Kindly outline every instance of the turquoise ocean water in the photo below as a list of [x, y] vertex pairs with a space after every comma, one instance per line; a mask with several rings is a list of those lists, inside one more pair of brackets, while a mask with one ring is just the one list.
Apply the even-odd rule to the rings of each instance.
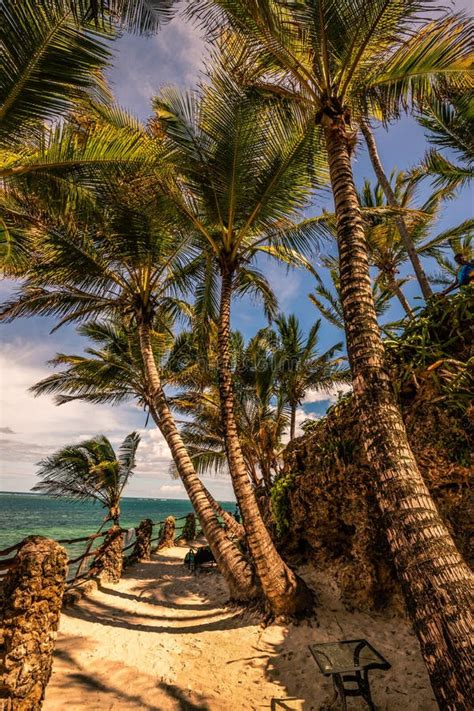
[[[89, 535], [96, 532], [103, 520], [105, 512], [100, 506], [89, 502], [80, 503], [64, 499], [57, 499], [43, 495], [4, 493], [0, 493], [0, 550], [20, 541], [28, 535], [43, 535], [54, 539], [75, 538]], [[169, 515], [177, 517], [183, 516], [193, 510], [189, 500], [134, 498], [123, 498], [121, 506], [121, 524], [123, 528], [136, 527], [143, 518], [150, 518], [154, 521], [161, 521]], [[67, 546], [68, 552], [71, 558], [83, 551], [85, 543]], [[228, 502], [222, 502], [223, 508], [234, 512], [235, 504]], [[158, 532], [158, 526], [154, 531], [155, 536]]]

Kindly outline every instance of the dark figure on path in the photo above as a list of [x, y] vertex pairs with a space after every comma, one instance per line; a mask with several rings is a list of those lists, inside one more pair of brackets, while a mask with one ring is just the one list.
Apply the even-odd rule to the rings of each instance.
[[240, 513], [238, 505], [237, 504], [235, 511], [233, 515], [235, 520], [236, 520], [239, 524], [241, 520]]
[[456, 288], [463, 286], [474, 286], [474, 261], [467, 259], [463, 254], [459, 253], [454, 256], [455, 261], [459, 266], [456, 276], [455, 282], [447, 287], [441, 294], [445, 295]]

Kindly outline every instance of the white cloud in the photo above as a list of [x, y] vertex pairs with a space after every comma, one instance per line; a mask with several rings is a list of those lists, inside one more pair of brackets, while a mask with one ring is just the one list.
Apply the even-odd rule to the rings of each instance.
[[28, 344], [22, 339], [16, 338], [11, 342], [0, 345], [0, 489], [28, 491], [35, 481], [36, 463], [59, 447], [69, 443], [77, 442], [100, 433], [109, 437], [114, 446], [118, 446], [125, 436], [133, 430], [139, 431], [143, 439], [137, 455], [137, 472], [130, 483], [129, 494], [141, 491], [140, 479], [146, 480], [147, 491], [169, 477], [170, 452], [161, 434], [156, 428], [144, 429], [137, 428], [137, 419], [142, 423], [143, 414], [132, 405], [122, 405], [116, 408], [109, 406], [98, 406], [77, 401], [57, 407], [51, 395], [36, 398], [28, 391], [30, 387], [53, 372], [44, 364], [52, 354], [45, 346]]
[[[296, 422], [295, 435], [297, 437], [301, 436], [304, 432], [301, 426], [305, 421], [310, 420], [316, 420], [320, 418], [314, 413], [308, 413], [302, 408], [298, 408], [296, 411], [295, 424]], [[282, 441], [285, 445], [288, 444], [290, 435], [288, 430], [285, 435], [282, 436]]]
[[[51, 357], [51, 351], [43, 344], [27, 344], [24, 339], [16, 338], [12, 342], [0, 344], [0, 490], [15, 491], [28, 491], [36, 481], [36, 463], [59, 447], [67, 443], [80, 441], [98, 433], [104, 433], [116, 448], [125, 436], [134, 430], [140, 434], [141, 442], [138, 450], [136, 471], [127, 488], [126, 495], [172, 498], [186, 498], [186, 493], [180, 481], [170, 481], [169, 468], [171, 461], [171, 454], [161, 432], [151, 424], [149, 429], [141, 428], [143, 414], [134, 404], [122, 405], [116, 408], [86, 404], [78, 401], [58, 407], [50, 396], [35, 397], [27, 390], [34, 384], [52, 372], [44, 363]], [[234, 499], [230, 481], [220, 481], [210, 478], [205, 483], [219, 500], [230, 500]]]
[[58, 408], [51, 397], [44, 396], [36, 398], [27, 389], [51, 373], [50, 369], [42, 365], [51, 354], [42, 346], [26, 344], [21, 338], [11, 342], [0, 345], [0, 426], [5, 429], [9, 428], [15, 432], [19, 441], [32, 440], [41, 445], [48, 445], [64, 442], [64, 436], [92, 435], [102, 430], [110, 432], [124, 428], [114, 411], [109, 408], [102, 408], [79, 402], [75, 402]]
[[195, 87], [203, 67], [203, 61], [209, 52], [201, 32], [195, 25], [185, 21], [178, 13], [171, 22], [167, 24], [154, 36], [150, 38], [126, 35], [114, 43], [115, 54], [113, 66], [109, 74], [113, 88], [119, 102], [143, 118], [151, 114], [151, 97], [157, 94], [161, 86], [172, 84], [188, 87]]
[[164, 494], [168, 494], [183, 493], [184, 491], [182, 484], [164, 484], [159, 487], [159, 493]]
[[284, 266], [273, 261], [269, 261], [265, 266], [265, 273], [278, 299], [279, 307], [283, 309], [289, 308], [293, 300], [297, 295], [301, 295], [301, 273], [295, 269], [289, 270]]
[[337, 401], [339, 394], [346, 394], [352, 390], [352, 386], [344, 383], [339, 383], [330, 388], [326, 389], [308, 390], [303, 400], [303, 404], [307, 404], [319, 402], [327, 402], [333, 403]]

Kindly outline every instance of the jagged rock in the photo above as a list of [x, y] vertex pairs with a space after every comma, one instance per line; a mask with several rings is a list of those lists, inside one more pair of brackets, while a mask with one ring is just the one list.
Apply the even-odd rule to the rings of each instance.
[[90, 570], [90, 577], [98, 577], [105, 582], [117, 583], [120, 579], [123, 567], [123, 534], [119, 526], [112, 526], [107, 533], [104, 542], [98, 549], [93, 563]]
[[153, 523], [151, 519], [142, 520], [136, 530], [136, 540], [130, 559], [131, 563], [142, 560], [150, 560], [151, 554], [151, 540], [153, 528]]
[[65, 549], [56, 542], [40, 536], [31, 536], [25, 540], [18, 550], [15, 563], [9, 570], [3, 588], [1, 606], [1, 620], [3, 628], [3, 642], [0, 648], [0, 706], [3, 711], [36, 711], [41, 708], [47, 684], [51, 675], [52, 659], [67, 573], [67, 555]]
[[180, 538], [185, 541], [191, 541], [195, 539], [196, 535], [196, 518], [194, 513], [187, 514], [185, 522]]
[[[283, 546], [307, 555], [316, 567], [331, 573], [338, 583], [343, 601], [348, 608], [377, 609], [389, 606], [402, 611], [403, 605], [380, 514], [371, 486], [371, 475], [361, 443], [357, 417], [352, 398], [346, 397], [331, 409], [326, 417], [315, 424], [307, 434], [291, 443], [284, 454], [285, 462], [284, 475], [289, 483], [285, 498]], [[473, 551], [469, 547], [472, 530], [472, 494], [468, 484], [473, 469], [468, 462], [458, 460], [459, 450], [469, 438], [469, 429], [464, 418], [462, 422], [445, 408], [436, 404], [421, 387], [415, 397], [404, 400], [402, 409], [410, 442], [422, 474], [461, 552], [469, 563], [473, 562]]]
[[160, 537], [158, 542], [157, 549], [160, 549], [166, 547], [174, 547], [175, 531], [176, 527], [175, 518], [172, 516], [168, 516], [162, 526], [160, 532]]

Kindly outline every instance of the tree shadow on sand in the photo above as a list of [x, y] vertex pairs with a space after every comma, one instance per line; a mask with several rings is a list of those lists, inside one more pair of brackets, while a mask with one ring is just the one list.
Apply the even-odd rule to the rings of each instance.
[[[152, 560], [139, 563], [126, 571], [122, 578], [123, 581], [132, 581], [136, 583], [126, 591], [100, 585], [99, 590], [112, 596], [128, 600], [146, 603], [179, 610], [184, 609], [194, 610], [215, 609], [220, 603], [223, 607], [229, 597], [221, 578], [216, 569], [192, 575], [183, 564], [183, 559], [177, 556], [168, 556], [164, 557], [159, 554], [154, 554]], [[207, 584], [211, 575], [213, 579], [213, 600], [209, 599]], [[202, 598], [202, 602], [196, 602], [196, 596]]]
[[[141, 709], [145, 711], [212, 711], [207, 703], [194, 692], [185, 691], [175, 684], [157, 680], [148, 674], [141, 673], [134, 667], [103, 661], [92, 670], [81, 664], [76, 657], [77, 652], [83, 653], [93, 648], [93, 643], [86, 638], [74, 636], [62, 636], [55, 654], [54, 675], [46, 694], [45, 711], [62, 708], [83, 708], [94, 709], [98, 708]], [[135, 693], [136, 689], [144, 690], [143, 693]]]
[[[188, 635], [202, 632], [221, 631], [237, 628], [251, 624], [243, 613], [242, 608], [229, 608], [226, 604], [227, 594], [217, 573], [190, 574], [179, 556], [158, 557], [129, 569], [123, 577], [121, 583], [125, 590], [99, 584], [98, 591], [84, 598], [78, 606], [68, 607], [63, 610], [64, 615], [109, 626], [144, 632]], [[162, 608], [165, 614], [153, 614], [153, 607]], [[213, 600], [209, 596], [209, 589], [212, 590]], [[212, 575], [212, 585], [208, 584]], [[166, 614], [168, 608], [171, 614]]]
[[[190, 618], [156, 616], [147, 614], [142, 612], [138, 613], [130, 612], [108, 605], [95, 598], [77, 608], [66, 608], [63, 612], [66, 616], [87, 621], [109, 626], [145, 632], [168, 634], [194, 634], [199, 632], [220, 631], [241, 627], [249, 623], [244, 620], [240, 611], [224, 618], [225, 612], [197, 617], [199, 621], [208, 617], [220, 617], [215, 620], [198, 624], [175, 625], [176, 621], [186, 621], [196, 619], [194, 616]], [[150, 621], [169, 621], [170, 625], [149, 624]]]

